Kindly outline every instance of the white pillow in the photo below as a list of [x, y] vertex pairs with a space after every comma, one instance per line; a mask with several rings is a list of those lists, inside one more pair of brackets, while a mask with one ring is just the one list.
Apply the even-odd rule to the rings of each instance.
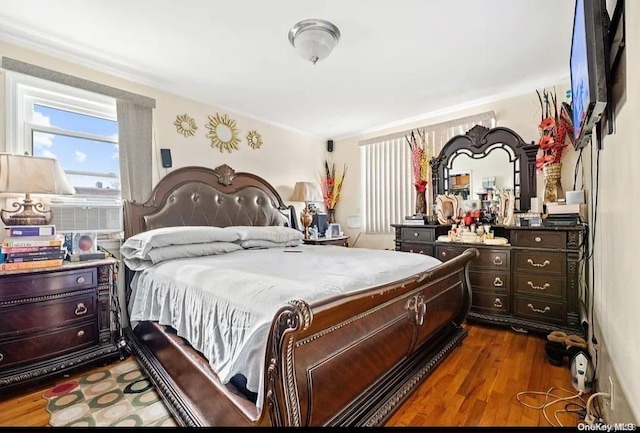
[[276, 248], [295, 247], [301, 245], [301, 240], [297, 239], [285, 242], [276, 242], [265, 240], [253, 239], [246, 240], [240, 241], [240, 245], [245, 249], [258, 248]]
[[124, 258], [136, 258], [146, 260], [148, 252], [154, 248], [172, 245], [185, 245], [197, 243], [220, 242], [234, 242], [238, 240], [238, 234], [234, 232], [219, 227], [205, 226], [181, 226], [177, 227], [170, 227], [155, 229], [140, 233], [127, 239], [120, 249], [121, 253]]
[[263, 240], [280, 243], [303, 239], [303, 233], [297, 230], [283, 226], [230, 226], [225, 229], [237, 234], [240, 241], [251, 240]]
[[244, 249], [239, 244], [228, 242], [212, 242], [210, 243], [201, 243], [182, 245], [169, 245], [161, 247], [157, 247], [150, 250], [144, 259], [138, 258], [123, 258], [125, 264], [132, 270], [137, 271], [145, 269], [163, 261], [184, 258], [214, 255], [227, 253]]

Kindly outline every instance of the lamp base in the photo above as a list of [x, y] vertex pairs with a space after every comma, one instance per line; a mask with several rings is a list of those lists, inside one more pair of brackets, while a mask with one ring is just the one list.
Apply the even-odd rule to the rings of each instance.
[[33, 203], [28, 194], [22, 203], [14, 202], [13, 207], [17, 209], [13, 211], [8, 211], [4, 209], [0, 210], [0, 218], [6, 226], [33, 225], [48, 225], [52, 219], [51, 210], [45, 211], [42, 203]]
[[310, 212], [309, 212], [307, 207], [305, 207], [301, 212], [300, 216], [300, 220], [302, 225], [304, 228], [304, 239], [308, 239], [310, 238], [309, 233], [309, 228], [312, 223], [313, 219], [313, 217]]

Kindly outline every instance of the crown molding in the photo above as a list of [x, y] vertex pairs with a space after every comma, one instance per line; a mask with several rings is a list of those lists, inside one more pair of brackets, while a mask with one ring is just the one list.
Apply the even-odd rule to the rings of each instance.
[[477, 107], [513, 97], [524, 95], [533, 92], [533, 89], [565, 84], [570, 84], [570, 79], [569, 74], [557, 77], [546, 78], [538, 80], [522, 83], [507, 90], [487, 97], [481, 98], [433, 111], [425, 113], [389, 123], [340, 136], [333, 140], [343, 140], [397, 128], [411, 123], [428, 120], [449, 114]]
[[238, 115], [299, 134], [319, 139], [325, 139], [319, 135], [301, 130], [291, 126], [267, 119], [204, 99], [194, 92], [179, 90], [164, 80], [150, 74], [146, 74], [121, 62], [106, 56], [97, 56], [94, 51], [75, 44], [71, 44], [58, 38], [52, 37], [45, 37], [36, 31], [25, 31], [0, 19], [0, 39], [7, 42], [84, 67], [154, 89], [169, 93], [192, 100], [196, 102], [212, 106], [222, 111], [226, 111], [230, 114]]

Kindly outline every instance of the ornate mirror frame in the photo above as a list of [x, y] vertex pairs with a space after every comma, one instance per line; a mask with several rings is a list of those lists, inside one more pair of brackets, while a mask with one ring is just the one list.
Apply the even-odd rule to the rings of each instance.
[[527, 143], [514, 131], [505, 127], [497, 127], [490, 129], [477, 124], [464, 135], [458, 135], [450, 139], [443, 147], [438, 156], [431, 159], [430, 164], [432, 172], [433, 198], [435, 204], [437, 195], [449, 193], [448, 176], [453, 160], [461, 154], [466, 154], [475, 160], [485, 157], [488, 153], [497, 148], [502, 148], [508, 153], [510, 161], [514, 166], [513, 175], [516, 207], [521, 210], [529, 206], [531, 197], [535, 197], [537, 193], [535, 159], [539, 147], [533, 142]]

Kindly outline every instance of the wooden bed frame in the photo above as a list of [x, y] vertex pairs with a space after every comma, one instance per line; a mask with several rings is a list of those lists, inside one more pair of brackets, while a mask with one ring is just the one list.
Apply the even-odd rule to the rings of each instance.
[[[134, 330], [125, 328], [127, 342], [179, 423], [189, 426], [238, 426], [381, 425], [467, 334], [461, 326], [469, 311], [471, 294], [468, 276], [468, 263], [479, 254], [476, 249], [469, 249], [459, 257], [408, 278], [348, 295], [338, 295], [308, 304], [302, 300], [293, 300], [278, 311], [271, 325], [265, 361], [264, 405], [261, 411], [232, 384], [222, 384], [206, 359], [170, 328], [151, 322], [141, 322]], [[152, 228], [182, 225], [296, 225], [293, 207], [287, 207], [273, 187], [260, 177], [247, 173], [236, 173], [225, 164], [214, 170], [201, 167], [186, 167], [175, 170], [161, 180], [146, 203], [125, 202], [125, 238]], [[127, 269], [127, 302], [129, 297], [129, 283], [133, 273]]]

